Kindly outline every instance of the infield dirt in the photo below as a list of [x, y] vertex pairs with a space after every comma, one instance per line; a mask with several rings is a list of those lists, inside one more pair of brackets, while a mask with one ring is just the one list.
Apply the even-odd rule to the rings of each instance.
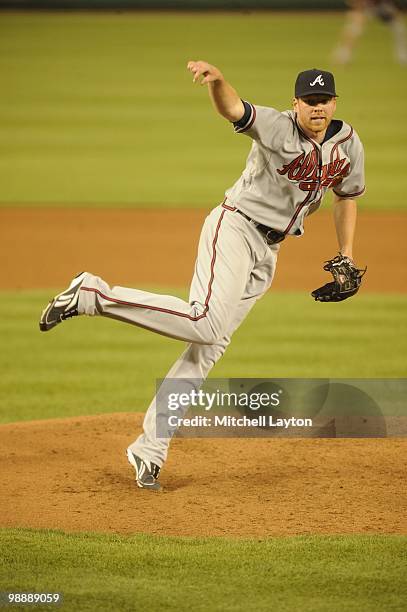
[[[0, 289], [18, 289], [62, 287], [79, 271], [86, 270], [103, 277], [110, 285], [188, 286], [192, 277], [199, 235], [203, 220], [208, 210], [141, 210], [21, 208], [2, 208], [0, 212]], [[404, 281], [407, 256], [407, 214], [392, 212], [362, 212], [359, 216], [354, 256], [360, 266], [369, 265], [362, 291], [381, 292], [405, 292], [407, 287]], [[337, 248], [332, 217], [328, 209], [317, 213], [307, 220], [305, 235], [300, 238], [288, 238], [282, 245], [275, 279], [271, 290], [310, 291], [330, 279], [322, 269], [323, 261], [334, 256]]]

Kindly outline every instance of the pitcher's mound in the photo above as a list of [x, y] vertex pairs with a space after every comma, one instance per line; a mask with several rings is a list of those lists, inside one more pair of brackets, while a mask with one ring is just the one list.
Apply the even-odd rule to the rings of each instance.
[[173, 441], [169, 458], [159, 478], [166, 490], [161, 494], [136, 488], [134, 474], [126, 459], [125, 450], [140, 431], [143, 414], [114, 414], [2, 425], [0, 431], [3, 482], [1, 522], [2, 527], [26, 527], [61, 529], [67, 531], [94, 531], [127, 534], [138, 532], [166, 535], [207, 536], [255, 536], [350, 533], [407, 533], [406, 517], [402, 506], [406, 495], [404, 474], [407, 440], [403, 439], [179, 439]]

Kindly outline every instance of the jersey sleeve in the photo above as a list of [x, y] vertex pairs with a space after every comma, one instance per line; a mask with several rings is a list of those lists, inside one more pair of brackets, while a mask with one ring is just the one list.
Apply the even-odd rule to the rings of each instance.
[[287, 128], [286, 124], [287, 118], [279, 111], [273, 108], [254, 105], [249, 102], [242, 100], [245, 110], [243, 117], [237, 122], [233, 123], [235, 132], [239, 134], [243, 133], [260, 142], [265, 146], [272, 148], [277, 147], [279, 142], [283, 140], [284, 132]]
[[363, 146], [357, 134], [353, 132], [353, 136], [350, 143], [348, 154], [350, 161], [350, 171], [348, 175], [342, 179], [340, 183], [333, 188], [333, 191], [337, 196], [345, 198], [355, 198], [364, 194], [365, 190], [364, 154]]

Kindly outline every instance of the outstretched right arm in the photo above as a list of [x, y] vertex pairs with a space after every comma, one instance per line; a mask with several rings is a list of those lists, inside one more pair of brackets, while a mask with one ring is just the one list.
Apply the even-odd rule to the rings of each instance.
[[211, 65], [204, 61], [189, 61], [187, 65], [188, 70], [194, 75], [193, 82], [196, 83], [202, 77], [200, 84], [203, 85], [207, 84], [210, 97], [213, 104], [218, 113], [231, 122], [237, 122], [243, 117], [245, 110], [243, 103], [235, 90], [224, 78], [221, 72], [215, 66]]

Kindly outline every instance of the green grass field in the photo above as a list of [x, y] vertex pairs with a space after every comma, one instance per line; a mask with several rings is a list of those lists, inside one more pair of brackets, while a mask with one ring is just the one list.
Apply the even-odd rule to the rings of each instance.
[[[0, 302], [0, 334], [7, 349], [0, 354], [0, 422], [126, 411], [143, 412], [147, 407], [154, 392], [156, 379], [162, 377], [183, 349], [184, 344], [131, 326], [102, 318], [83, 317], [68, 321], [46, 334], [38, 332], [39, 314], [53, 292], [48, 291], [2, 292]], [[276, 378], [281, 377], [374, 378], [406, 377], [405, 355], [407, 350], [407, 337], [399, 332], [404, 325], [407, 299], [404, 295], [385, 296], [360, 294], [355, 300], [340, 304], [317, 304], [306, 294], [270, 293], [260, 300], [236, 334], [225, 355], [211, 372], [212, 377], [253, 377]]]
[[0, 531], [0, 549], [3, 562], [0, 573], [3, 590], [61, 592], [63, 596], [62, 610], [117, 611], [145, 610], [244, 611], [250, 610], [285, 612], [299, 611], [304, 612], [382, 612], [403, 610], [407, 593], [405, 570], [407, 537], [306, 537], [274, 538], [266, 540], [228, 540], [149, 537], [142, 535], [125, 537], [90, 534], [67, 535], [59, 532], [39, 532], [27, 530]]
[[[5, 14], [0, 19], [0, 68], [2, 76], [2, 94], [0, 102], [0, 204], [31, 205], [212, 206], [242, 171], [250, 143], [246, 137], [234, 135], [230, 126], [212, 111], [206, 90], [193, 85], [186, 67], [187, 59], [205, 59], [219, 66], [244, 99], [283, 110], [291, 105], [294, 78], [299, 71], [312, 66], [332, 68], [329, 57], [344, 20], [341, 14], [283, 14], [279, 13], [223, 14], [77, 14], [71, 13]], [[363, 208], [404, 209], [407, 183], [404, 168], [407, 128], [401, 116], [407, 102], [406, 69], [393, 62], [392, 41], [388, 29], [382, 23], [372, 22], [359, 46], [352, 66], [336, 69], [339, 115], [355, 126], [366, 147], [367, 194]]]

